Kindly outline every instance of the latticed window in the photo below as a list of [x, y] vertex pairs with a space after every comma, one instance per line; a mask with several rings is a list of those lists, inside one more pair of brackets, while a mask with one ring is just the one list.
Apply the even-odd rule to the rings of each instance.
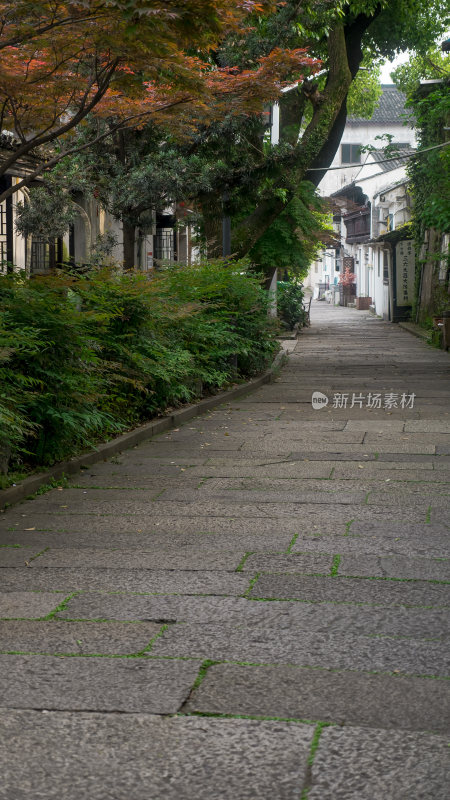
[[6, 273], [8, 257], [7, 248], [7, 221], [6, 202], [0, 203], [0, 272]]
[[29, 257], [30, 275], [38, 275], [49, 271], [55, 268], [57, 264], [62, 262], [62, 240], [56, 239], [49, 241], [40, 236], [34, 236], [27, 240], [27, 250], [29, 247]]
[[48, 243], [40, 237], [34, 236], [32, 237], [30, 249], [30, 273], [33, 274], [45, 272], [49, 271], [49, 247]]
[[174, 232], [173, 228], [161, 228], [156, 230], [155, 243], [155, 256], [157, 260], [168, 261], [174, 261]]

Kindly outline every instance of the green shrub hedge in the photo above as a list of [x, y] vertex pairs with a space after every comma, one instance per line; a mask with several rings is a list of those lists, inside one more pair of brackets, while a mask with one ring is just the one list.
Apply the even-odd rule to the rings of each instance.
[[24, 461], [30, 465], [45, 465], [63, 459], [103, 438], [140, 423], [167, 409], [223, 387], [232, 380], [245, 379], [263, 370], [278, 348], [274, 326], [267, 314], [268, 299], [257, 277], [249, 272], [246, 264], [213, 262], [189, 267], [173, 267], [149, 277], [143, 274], [93, 270], [81, 277], [64, 273], [29, 280], [22, 274], [0, 276], [0, 455], [11, 452], [11, 465], [16, 468]]
[[298, 323], [302, 328], [305, 318], [305, 313], [303, 306], [304, 293], [301, 285], [284, 281], [278, 281], [277, 286], [277, 303], [278, 315], [281, 321], [288, 329], [293, 329]]

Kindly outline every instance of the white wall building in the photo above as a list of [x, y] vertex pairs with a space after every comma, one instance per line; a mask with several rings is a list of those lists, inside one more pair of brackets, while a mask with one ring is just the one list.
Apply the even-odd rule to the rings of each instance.
[[[315, 296], [322, 294], [327, 284], [331, 287], [338, 284], [340, 274], [343, 270], [344, 258], [353, 260], [353, 270], [357, 277], [356, 295], [372, 297], [377, 312], [389, 318], [386, 295], [378, 281], [378, 272], [386, 278], [388, 272], [389, 248], [386, 243], [384, 256], [379, 255], [380, 247], [372, 247], [369, 243], [373, 238], [382, 234], [383, 228], [378, 229], [379, 223], [388, 218], [379, 216], [385, 211], [386, 198], [381, 202], [382, 191], [405, 182], [407, 158], [385, 162], [385, 158], [381, 152], [361, 153], [360, 146], [371, 145], [380, 149], [388, 143], [375, 137], [390, 134], [393, 138], [393, 144], [400, 145], [401, 155], [410, 153], [416, 142], [414, 130], [410, 124], [405, 124], [404, 95], [393, 85], [382, 85], [383, 91], [378, 106], [370, 120], [349, 117], [338, 149], [332, 164], [319, 185], [319, 194], [332, 199], [334, 229], [341, 240], [341, 246], [333, 250], [325, 250], [311, 266], [305, 285], [313, 289]], [[406, 199], [397, 201], [400, 205], [389, 212], [395, 216], [385, 224], [399, 226], [409, 219]], [[380, 256], [385, 270], [377, 263]], [[378, 208], [372, 212], [373, 203]]]
[[[78, 192], [72, 193], [70, 198], [76, 211], [75, 219], [65, 237], [51, 241], [32, 235], [25, 238], [17, 232], [15, 225], [18, 202], [25, 203], [29, 195], [29, 188], [24, 188], [0, 203], [0, 273], [5, 273], [9, 270], [25, 270], [30, 275], [45, 274], [54, 267], [64, 264], [82, 266], [90, 262], [92, 250], [96, 248], [99, 236], [111, 233], [116, 241], [108, 260], [117, 264], [123, 263], [124, 253], [122, 223], [104, 210], [95, 195]], [[136, 225], [135, 248], [135, 266], [143, 271], [150, 271], [157, 263], [177, 262], [189, 265], [199, 257], [191, 242], [192, 230], [189, 224], [188, 209], [174, 203], [159, 213], [151, 212]], [[18, 167], [14, 173], [0, 179], [0, 189], [4, 190], [19, 182], [26, 172]]]
[[370, 145], [379, 149], [388, 143], [376, 138], [385, 134], [393, 135], [393, 143], [400, 143], [415, 148], [416, 140], [414, 128], [409, 124], [405, 124], [405, 97], [393, 84], [382, 84], [383, 93], [380, 98], [378, 106], [370, 120], [353, 117], [348, 117], [340, 145], [329, 169], [319, 185], [319, 191], [322, 196], [329, 196], [351, 183], [359, 175], [362, 165], [368, 160], [368, 154], [360, 152], [360, 147]]

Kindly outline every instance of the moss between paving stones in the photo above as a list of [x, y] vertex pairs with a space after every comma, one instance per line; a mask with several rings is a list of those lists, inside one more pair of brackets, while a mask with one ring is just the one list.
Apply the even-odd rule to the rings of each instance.
[[253, 551], [250, 551], [245, 553], [241, 561], [235, 571], [240, 573], [243, 569], [245, 563], [249, 556], [253, 555]]
[[331, 723], [318, 722], [314, 732], [310, 747], [310, 752], [307, 763], [307, 770], [306, 772], [304, 786], [300, 800], [308, 800], [308, 797], [312, 782], [312, 770], [317, 750], [319, 746], [321, 735], [324, 727], [329, 727]]
[[318, 720], [293, 717], [289, 717], [251, 714], [241, 714], [229, 713], [192, 711], [188, 712], [179, 711], [176, 716], [191, 717], [199, 717], [223, 719], [245, 719], [261, 721], [271, 721], [288, 722], [313, 725], [320, 724], [327, 727], [333, 727], [338, 723], [328, 722], [323, 722]]
[[286, 554], [290, 554], [292, 550], [292, 548], [295, 544], [300, 534], [299, 533], [295, 533], [292, 538], [290, 542], [286, 551]]

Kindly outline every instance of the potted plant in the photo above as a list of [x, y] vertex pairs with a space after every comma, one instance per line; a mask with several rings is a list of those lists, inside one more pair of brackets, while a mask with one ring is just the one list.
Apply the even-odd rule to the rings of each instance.
[[350, 267], [345, 267], [344, 272], [340, 275], [339, 279], [339, 283], [343, 288], [343, 305], [347, 306], [352, 296], [352, 288], [354, 284], [356, 279], [356, 275], [352, 272], [351, 273]]
[[356, 298], [356, 308], [359, 310], [369, 310], [372, 300], [372, 298], [364, 294], [361, 295], [357, 297]]

